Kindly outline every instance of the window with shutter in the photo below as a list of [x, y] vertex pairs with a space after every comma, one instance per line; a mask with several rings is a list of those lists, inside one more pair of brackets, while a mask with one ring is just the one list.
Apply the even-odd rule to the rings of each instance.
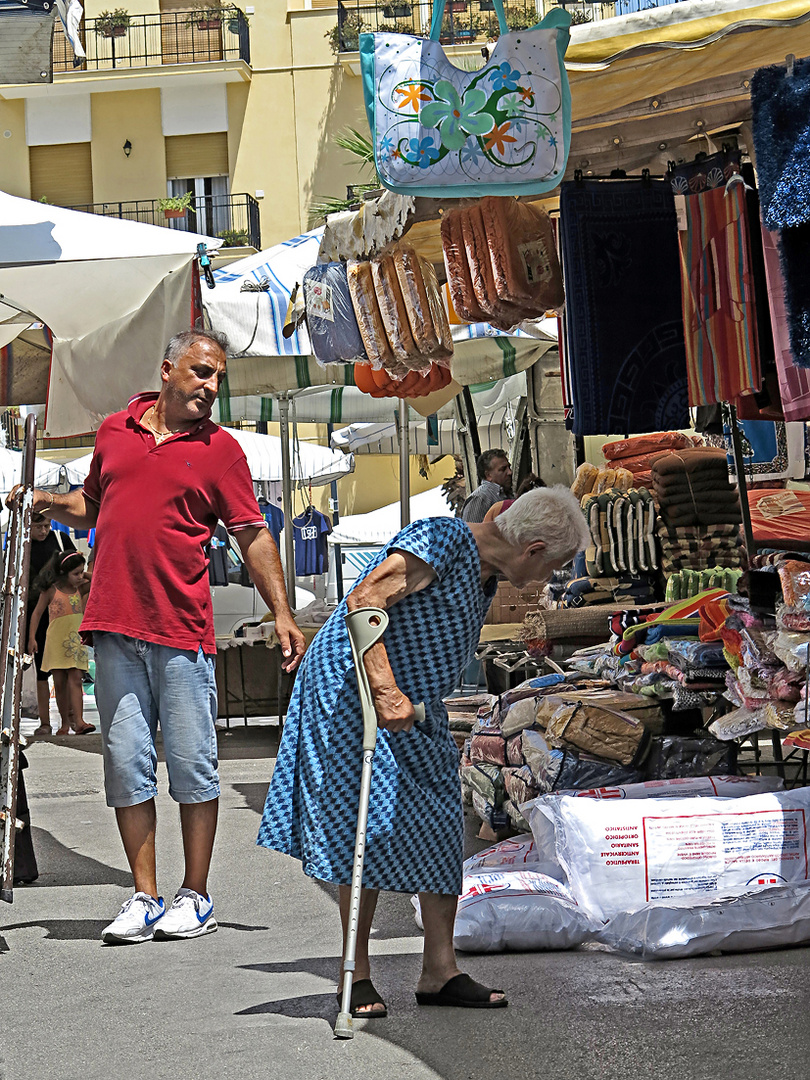
[[93, 200], [91, 146], [89, 142], [29, 146], [31, 197], [35, 200], [45, 199], [52, 204], [66, 206], [79, 206], [91, 204]]

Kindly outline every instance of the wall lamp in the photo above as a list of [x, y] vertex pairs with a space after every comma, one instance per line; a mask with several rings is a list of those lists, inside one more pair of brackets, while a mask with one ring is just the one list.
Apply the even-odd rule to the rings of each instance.
[[123, 145], [123, 151], [127, 159], [130, 155], [132, 150], [132, 144], [128, 138]]

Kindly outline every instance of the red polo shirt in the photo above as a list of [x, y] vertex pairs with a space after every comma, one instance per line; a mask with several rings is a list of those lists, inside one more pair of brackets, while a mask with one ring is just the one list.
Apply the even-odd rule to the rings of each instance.
[[159, 644], [211, 654], [216, 652], [207, 558], [204, 549], [220, 519], [228, 530], [267, 525], [258, 507], [245, 455], [235, 439], [208, 419], [191, 431], [157, 443], [152, 433], [139, 420], [159, 396], [153, 393], [135, 396], [126, 410], [107, 417], [98, 430], [90, 471], [84, 485], [84, 494], [99, 506], [92, 584], [81, 631], [108, 631]]

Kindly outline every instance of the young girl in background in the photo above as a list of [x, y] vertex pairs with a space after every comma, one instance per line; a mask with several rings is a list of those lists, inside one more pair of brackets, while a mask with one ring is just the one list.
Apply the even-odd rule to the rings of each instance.
[[37, 577], [39, 599], [31, 619], [29, 633], [28, 652], [33, 655], [37, 650], [36, 631], [43, 613], [48, 609], [49, 621], [42, 660], [42, 669], [53, 675], [56, 700], [62, 723], [56, 735], [83, 734], [96, 730], [94, 726], [83, 722], [83, 700], [82, 673], [88, 670], [88, 653], [79, 636], [79, 630], [90, 585], [85, 573], [85, 557], [77, 552], [56, 552]]

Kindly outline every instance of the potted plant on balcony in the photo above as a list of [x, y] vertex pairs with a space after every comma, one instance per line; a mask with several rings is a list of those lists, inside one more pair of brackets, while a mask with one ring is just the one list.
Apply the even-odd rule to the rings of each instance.
[[250, 242], [247, 229], [231, 229], [222, 231], [217, 234], [219, 238], [223, 240], [223, 247], [240, 247], [249, 246]]
[[206, 0], [195, 4], [194, 8], [187, 18], [187, 22], [191, 25], [196, 25], [199, 30], [204, 31], [219, 30], [222, 24], [222, 8], [219, 0]]
[[409, 18], [412, 13], [412, 8], [410, 4], [387, 4], [383, 6], [383, 16], [388, 19]]
[[180, 218], [185, 216], [188, 209], [192, 207], [194, 197], [192, 192], [188, 191], [182, 195], [170, 197], [158, 200], [157, 206], [159, 210], [162, 210], [166, 218]]
[[95, 27], [96, 33], [105, 38], [121, 37], [125, 35], [130, 24], [130, 16], [126, 9], [117, 8], [113, 10], [101, 12], [95, 21]]

